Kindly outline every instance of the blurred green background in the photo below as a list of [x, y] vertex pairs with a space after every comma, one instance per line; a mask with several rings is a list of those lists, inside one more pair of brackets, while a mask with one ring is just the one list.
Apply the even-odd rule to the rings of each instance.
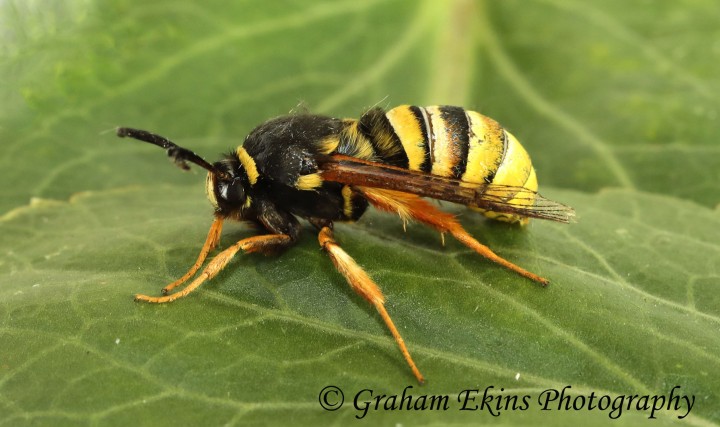
[[[273, 424], [289, 417], [298, 424], [357, 422], [350, 398], [363, 387], [391, 395], [412, 384], [416, 393], [457, 395], [462, 389], [494, 386], [519, 395], [572, 385], [575, 394], [664, 394], [677, 384], [697, 399], [689, 418], [665, 411], [653, 424], [719, 424], [720, 271], [720, 148], [718, 144], [720, 11], [713, 0], [646, 1], [592, 0], [319, 1], [225, 2], [90, 0], [57, 2], [8, 0], [0, 4], [0, 289], [0, 425], [116, 425]], [[349, 290], [307, 230], [300, 244], [277, 258], [239, 256], [224, 273], [185, 300], [164, 307], [135, 304], [130, 297], [137, 292], [154, 294], [193, 263], [211, 220], [202, 171], [180, 173], [157, 148], [114, 137], [118, 125], [154, 130], [210, 159], [240, 144], [254, 125], [297, 108], [340, 117], [358, 117], [370, 106], [458, 104], [495, 118], [517, 136], [533, 157], [543, 195], [576, 207], [579, 223], [566, 226], [535, 221], [525, 230], [489, 223], [461, 208], [444, 206], [459, 215], [468, 230], [504, 257], [551, 279], [553, 286], [542, 290], [468, 252], [454, 241], [443, 248], [436, 233], [412, 225], [405, 234], [397, 218], [372, 212], [356, 225], [338, 225], [337, 237], [388, 294], [388, 308], [429, 383], [419, 389], [375, 312]], [[452, 408], [443, 412], [377, 411], [364, 418], [385, 423], [605, 424], [608, 411], [538, 411], [534, 402], [529, 411], [506, 411], [499, 417]], [[346, 405], [334, 413], [320, 409], [317, 394], [329, 383], [345, 389]], [[222, 245], [254, 233], [240, 225], [227, 227]], [[614, 423], [633, 426], [649, 417], [643, 412], [627, 412]]]

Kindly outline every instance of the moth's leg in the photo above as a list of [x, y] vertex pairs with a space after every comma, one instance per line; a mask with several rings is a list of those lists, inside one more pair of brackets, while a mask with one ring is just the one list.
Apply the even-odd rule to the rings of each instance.
[[323, 226], [320, 230], [318, 237], [319, 242], [322, 248], [327, 252], [337, 269], [346, 279], [352, 288], [354, 290], [372, 304], [378, 312], [398, 344], [400, 350], [415, 376], [420, 383], [424, 383], [424, 378], [416, 366], [406, 347], [405, 343], [391, 319], [384, 306], [385, 299], [380, 289], [361, 267], [338, 245], [334, 238], [332, 229], [328, 226]]
[[135, 296], [135, 301], [143, 301], [153, 303], [162, 303], [171, 302], [179, 298], [186, 296], [207, 280], [211, 279], [222, 270], [239, 250], [243, 250], [247, 253], [256, 252], [271, 252], [289, 246], [295, 242], [289, 235], [281, 234], [269, 234], [250, 237], [241, 240], [223, 251], [210, 261], [200, 275], [181, 291], [168, 295], [160, 297], [153, 297], [139, 294]]
[[202, 265], [207, 257], [208, 253], [214, 249], [219, 242], [223, 223], [223, 218], [216, 218], [212, 224], [205, 242], [195, 263], [181, 278], [164, 287], [161, 291], [162, 295], [166, 295], [174, 288], [184, 283], [189, 279], [194, 276], [197, 271]]
[[479, 242], [468, 233], [457, 220], [454, 215], [441, 211], [430, 203], [416, 195], [402, 192], [365, 187], [356, 187], [372, 205], [381, 210], [398, 213], [404, 221], [412, 219], [416, 220], [432, 227], [443, 233], [449, 232], [459, 241], [479, 254], [488, 259], [531, 280], [546, 286], [549, 281], [514, 264], [497, 255], [489, 248]]

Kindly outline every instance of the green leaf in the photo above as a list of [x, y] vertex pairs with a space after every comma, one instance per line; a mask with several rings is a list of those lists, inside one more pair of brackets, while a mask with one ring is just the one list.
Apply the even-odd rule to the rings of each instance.
[[[699, 399], [689, 419], [702, 424], [715, 417], [712, 408], [720, 386], [715, 371], [719, 353], [717, 279], [720, 222], [716, 213], [690, 203], [628, 191], [607, 191], [595, 196], [553, 191], [553, 196], [576, 205], [581, 221], [570, 226], [534, 222], [525, 230], [485, 222], [476, 215], [463, 215], [467, 228], [502, 255], [553, 280], [546, 290], [486, 261], [452, 240], [443, 249], [437, 235], [414, 224], [404, 234], [399, 219], [373, 212], [356, 225], [338, 226], [337, 237], [387, 292], [389, 310], [429, 383], [419, 388], [381, 321], [365, 301], [353, 294], [307, 231], [301, 243], [277, 258], [254, 255], [240, 256], [222, 273], [191, 296], [173, 304], [157, 306], [132, 302], [135, 292], [156, 294], [159, 288], [181, 274], [193, 260], [210, 220], [209, 208], [186, 189], [162, 186], [79, 194], [66, 203], [39, 200], [4, 217], [0, 230], [12, 248], [2, 266], [3, 374], [0, 386], [6, 422], [94, 422], [105, 424], [172, 413], [155, 421], [164, 424], [191, 414], [209, 424], [271, 420], [288, 411], [305, 423], [353, 418], [351, 396], [366, 388], [391, 395], [412, 384], [417, 394], [456, 394], [467, 388], [503, 387], [510, 393], [538, 395], [542, 390], [572, 385], [576, 393], [639, 394], [667, 393], [674, 384]], [[435, 413], [373, 413], [367, 418], [389, 422], [402, 420], [469, 421], [489, 414], [463, 413], [452, 396], [452, 411]], [[317, 394], [327, 385], [336, 385], [346, 392], [346, 410], [326, 414], [317, 405]], [[502, 421], [561, 420], [578, 414], [531, 412], [536, 415], [504, 412]], [[223, 246], [252, 233], [244, 227], [230, 227], [224, 235]], [[666, 227], [675, 218], [684, 218], [687, 225], [680, 231]], [[647, 416], [638, 414], [621, 418], [628, 423]], [[608, 419], [606, 414], [590, 413], [599, 422]]]
[[[0, 144], [0, 210], [0, 425], [160, 425], [275, 424], [291, 419], [298, 425], [358, 423], [352, 399], [365, 388], [384, 395], [401, 394], [407, 385], [414, 395], [449, 395], [449, 410], [418, 411], [371, 409], [364, 419], [387, 424], [607, 424], [610, 411], [564, 410], [539, 411], [537, 396], [544, 390], [573, 386], [569, 395], [664, 395], [674, 386], [696, 398], [692, 413], [661, 411], [653, 424], [718, 425], [720, 348], [719, 243], [720, 157], [717, 142], [719, 9], [713, 0], [654, 2], [539, 0], [417, 2], [413, 1], [219, 2], [110, 0], [49, 3], [12, 0], [0, 3]], [[337, 224], [337, 238], [378, 283], [388, 298], [387, 308], [428, 382], [418, 386], [377, 313], [343, 282], [308, 227], [299, 244], [276, 258], [241, 254], [219, 275], [183, 301], [157, 306], [132, 302], [133, 293], [156, 294], [193, 264], [213, 217], [203, 195], [203, 173], [180, 174], [155, 147], [115, 138], [113, 128], [123, 125], [155, 130], [209, 158], [238, 145], [253, 127], [302, 103], [313, 112], [355, 118], [368, 106], [456, 104], [482, 112], [503, 122], [532, 154], [544, 195], [578, 210], [578, 224], [564, 225], [535, 221], [524, 229], [488, 222], [462, 208], [442, 205], [459, 216], [468, 230], [500, 255], [553, 281], [546, 290], [486, 261], [449, 238], [443, 248], [436, 233], [414, 224], [404, 234], [399, 219], [371, 211], [356, 225]], [[460, 411], [459, 392], [490, 387], [494, 397], [531, 394], [530, 408], [493, 415], [486, 410]], [[345, 391], [344, 408], [333, 412], [322, 411], [317, 396], [329, 384]], [[241, 224], [226, 226], [221, 248], [255, 232]], [[614, 423], [633, 426], [649, 417], [649, 411], [625, 411]]]

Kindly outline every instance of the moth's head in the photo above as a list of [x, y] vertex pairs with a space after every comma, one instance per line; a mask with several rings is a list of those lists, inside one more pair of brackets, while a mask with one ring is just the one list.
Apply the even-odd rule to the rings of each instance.
[[188, 161], [208, 170], [206, 185], [206, 190], [208, 198], [216, 210], [216, 214], [225, 217], [232, 217], [236, 219], [243, 219], [250, 205], [250, 197], [246, 194], [246, 190], [250, 185], [248, 175], [245, 171], [240, 159], [236, 153], [228, 155], [221, 161], [211, 164], [192, 151], [177, 145], [166, 138], [146, 131], [130, 128], [121, 127], [116, 130], [117, 135], [121, 137], [128, 137], [153, 144], [165, 149], [176, 165], [182, 169], [189, 170]]
[[226, 155], [224, 159], [213, 164], [215, 171], [209, 171], [206, 181], [206, 191], [208, 199], [214, 207], [217, 213], [225, 217], [232, 217], [239, 220], [246, 218], [246, 212], [250, 207], [251, 199], [248, 193], [250, 186], [249, 177], [237, 157], [234, 153]]

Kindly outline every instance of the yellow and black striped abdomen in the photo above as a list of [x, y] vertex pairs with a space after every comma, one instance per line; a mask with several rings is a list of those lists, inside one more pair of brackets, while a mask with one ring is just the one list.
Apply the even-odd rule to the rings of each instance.
[[[385, 112], [379, 108], [370, 110], [358, 121], [349, 121], [344, 140], [352, 141], [352, 150], [343, 154], [380, 161], [396, 166], [462, 180], [470, 185], [488, 183], [527, 188], [533, 191], [537, 191], [537, 178], [529, 156], [514, 136], [492, 119], [479, 113], [452, 106], [437, 106], [423, 107], [403, 105]], [[488, 217], [507, 222], [525, 221], [519, 216], [484, 211], [472, 206]], [[509, 202], [524, 205], [533, 205], [533, 193], [509, 194]], [[367, 153], [373, 153], [373, 158], [367, 157]], [[503, 193], [504, 199], [508, 197], [508, 193]]]

